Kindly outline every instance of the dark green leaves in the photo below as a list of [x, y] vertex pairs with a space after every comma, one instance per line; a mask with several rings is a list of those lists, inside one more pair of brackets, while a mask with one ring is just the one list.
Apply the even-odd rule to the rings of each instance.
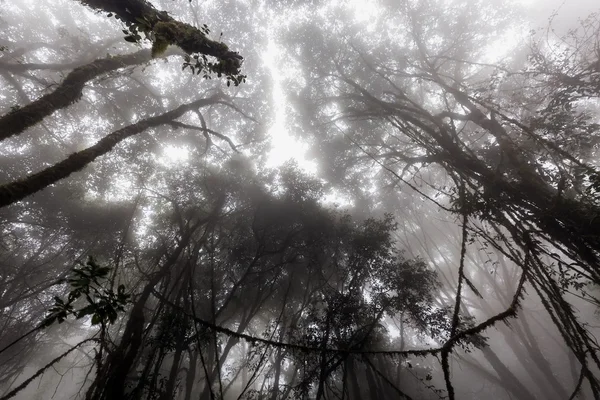
[[232, 84], [237, 87], [242, 83], [245, 83], [247, 76], [242, 74], [236, 74], [229, 72], [236, 69], [234, 63], [236, 62], [230, 59], [218, 61], [219, 62], [211, 61], [205, 54], [194, 54], [193, 56], [187, 55], [184, 58], [184, 62], [182, 68], [184, 70], [189, 67], [193, 74], [199, 75], [202, 73], [204, 79], [212, 79], [212, 75], [215, 74], [220, 78], [224, 75], [226, 76], [228, 88]]
[[[106, 281], [112, 268], [97, 263], [91, 256], [86, 263], [78, 262], [72, 271], [72, 275], [68, 280], [71, 290], [68, 295], [66, 302], [58, 296], [54, 296], [54, 305], [49, 309], [49, 313], [43, 321], [41, 326], [48, 326], [57, 321], [62, 324], [71, 314], [78, 320], [90, 315], [92, 325], [111, 323], [115, 322], [120, 311], [124, 311], [124, 307], [128, 304], [130, 295], [125, 293], [125, 285], [119, 285], [116, 294]], [[79, 309], [75, 309], [75, 303], [84, 303]]]
[[132, 35], [128, 35], [124, 37], [124, 39], [125, 41], [133, 43], [137, 43], [140, 38], [141, 40], [141, 36], [137, 35], [138, 36]]
[[73, 313], [73, 306], [69, 303], [65, 303], [62, 299], [57, 296], [54, 296], [55, 303], [49, 310], [49, 314], [42, 323], [42, 326], [48, 326], [57, 321], [60, 323], [64, 322], [68, 316]]

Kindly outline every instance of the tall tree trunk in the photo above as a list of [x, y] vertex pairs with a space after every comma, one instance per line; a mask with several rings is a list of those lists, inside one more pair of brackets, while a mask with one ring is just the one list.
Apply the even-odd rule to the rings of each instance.
[[356, 370], [357, 365], [352, 356], [351, 356], [346, 359], [345, 363], [345, 367], [347, 372], [347, 382], [350, 388], [349, 391], [349, 396], [348, 396], [350, 400], [362, 400], [363, 398], [361, 392], [361, 385], [359, 385], [359, 380], [357, 375]]
[[530, 329], [526, 316], [522, 315], [520, 319], [515, 323], [515, 327], [522, 326], [526, 340], [526, 346], [532, 359], [550, 385], [554, 394], [560, 399], [568, 398], [570, 396], [554, 374], [550, 365], [540, 348], [536, 339]]
[[125, 385], [126, 379], [132, 368], [142, 343], [145, 320], [144, 315], [144, 307], [154, 288], [163, 278], [169, 274], [171, 267], [175, 265], [183, 251], [189, 244], [192, 236], [203, 224], [208, 226], [201, 240], [206, 240], [207, 233], [214, 224], [225, 201], [225, 196], [221, 194], [209, 215], [184, 231], [178, 245], [174, 251], [146, 285], [140, 296], [133, 307], [119, 346], [113, 351], [104, 364], [102, 369], [98, 373], [94, 382], [88, 391], [85, 399], [92, 400], [121, 400], [125, 398]]
[[[513, 324], [511, 330], [503, 324], [496, 327], [502, 334], [517, 359], [528, 373], [534, 380], [545, 394], [546, 398], [551, 399], [555, 397], [559, 399], [570, 397], [566, 391], [554, 375], [549, 364], [538, 345], [530, 329], [525, 315], [521, 315], [521, 318]], [[481, 298], [480, 301], [481, 306], [488, 314], [493, 315], [493, 310], [489, 303], [485, 298]], [[489, 280], [507, 303], [510, 300], [492, 280]], [[470, 315], [469, 310], [463, 307], [463, 314]], [[477, 264], [474, 258], [472, 261]], [[519, 328], [523, 325], [523, 330]], [[550, 383], [549, 387], [546, 383]]]
[[190, 349], [189, 352], [189, 356], [190, 358], [188, 370], [186, 377], [186, 384], [185, 395], [184, 400], [191, 400], [192, 392], [195, 382], [198, 353]]
[[[241, 386], [242, 388], [246, 388], [248, 384], [248, 368], [244, 365], [242, 372], [242, 379]], [[242, 354], [242, 359], [245, 359], [248, 355], [248, 345], [246, 341], [242, 341], [242, 349], [243, 347]]]
[[[151, 351], [148, 357], [145, 361], [146, 366], [144, 368], [138, 380], [137, 385], [132, 392], [132, 399], [142, 399], [144, 394], [144, 389], [147, 385], [152, 368], [153, 365], [159, 364], [162, 357], [162, 351], [156, 346], [154, 346]], [[159, 359], [155, 362], [155, 358]]]
[[380, 389], [379, 380], [375, 376], [371, 367], [368, 364], [365, 369], [365, 372], [367, 380], [367, 385], [368, 389], [367, 394], [370, 399], [380, 399], [385, 398], [384, 393]]
[[321, 354], [320, 369], [318, 387], [316, 396], [316, 400], [320, 400], [324, 396], [325, 390], [325, 384], [329, 374], [327, 370], [328, 358], [327, 353], [324, 351], [327, 347], [329, 338], [330, 330], [330, 319], [328, 314], [327, 317], [326, 326], [324, 331], [321, 346], [323, 350]]
[[275, 359], [275, 364], [274, 369], [275, 367], [274, 380], [273, 387], [271, 388], [272, 392], [271, 399], [269, 400], [277, 400], [279, 393], [279, 382], [281, 375], [281, 364], [284, 357], [283, 352], [281, 348], [277, 348]]
[[165, 348], [161, 347], [156, 361], [153, 366], [153, 372], [148, 381], [149, 382], [145, 382], [147, 386], [147, 391], [146, 398], [152, 399], [154, 398], [158, 388], [158, 384], [160, 373], [161, 368], [165, 358], [166, 354]]
[[496, 372], [497, 373], [505, 388], [515, 395], [520, 400], [535, 400], [535, 398], [513, 373], [508, 369], [489, 346], [485, 346], [481, 350], [485, 358]]
[[174, 354], [168, 380], [163, 395], [161, 396], [161, 400], [169, 400], [174, 398], [174, 393], [182, 354], [184, 349], [183, 345], [184, 337], [180, 335]]

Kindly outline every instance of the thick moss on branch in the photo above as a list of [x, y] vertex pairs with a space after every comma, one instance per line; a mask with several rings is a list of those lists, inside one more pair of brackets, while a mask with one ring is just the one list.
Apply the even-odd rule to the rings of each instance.
[[156, 38], [178, 46], [188, 54], [199, 53], [215, 57], [220, 60], [219, 65], [223, 66], [221, 72], [227, 75], [238, 75], [240, 71], [242, 57], [238, 54], [229, 50], [228, 46], [223, 43], [210, 40], [199, 30], [188, 24], [172, 20], [170, 21], [160, 21], [154, 25], [153, 30]]
[[151, 56], [149, 50], [142, 50], [132, 54], [105, 58], [96, 60], [86, 65], [73, 69], [55, 90], [22, 107], [16, 107], [10, 112], [0, 117], [0, 141], [19, 134], [26, 129], [35, 125], [56, 111], [65, 108], [79, 100], [86, 83], [99, 76], [123, 67], [140, 64], [150, 60]]
[[143, 21], [145, 32], [152, 33], [161, 46], [156, 46], [157, 53], [160, 47], [164, 47], [164, 42], [178, 46], [184, 51], [189, 54], [199, 53], [204, 55], [213, 56], [219, 60], [220, 72], [229, 76], [237, 76], [242, 74], [240, 69], [243, 58], [236, 52], [229, 49], [227, 45], [207, 38], [202, 30], [177, 20], [173, 18], [163, 11], [159, 11], [145, 0], [79, 0], [84, 4], [94, 9], [113, 14], [129, 26], [138, 25]]
[[187, 104], [182, 105], [177, 108], [162, 114], [142, 120], [113, 132], [109, 134], [87, 149], [73, 153], [63, 160], [39, 172], [30, 175], [22, 179], [0, 186], [0, 207], [10, 205], [55, 183], [84, 168], [99, 157], [110, 152], [115, 146], [124, 140], [151, 128], [170, 123], [187, 112], [215, 103], [221, 99], [221, 94], [216, 94], [208, 98], [203, 98]]

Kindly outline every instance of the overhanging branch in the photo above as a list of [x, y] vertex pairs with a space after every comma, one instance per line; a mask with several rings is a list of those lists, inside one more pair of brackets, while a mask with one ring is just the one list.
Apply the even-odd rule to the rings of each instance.
[[215, 103], [220, 97], [219, 93], [210, 97], [197, 100], [160, 115], [148, 118], [120, 129], [108, 135], [89, 148], [72, 154], [62, 161], [37, 173], [30, 175], [23, 179], [0, 186], [0, 207], [7, 206], [41, 190], [55, 183], [84, 168], [99, 157], [109, 152], [119, 143], [125, 139], [140, 133], [148, 129], [169, 123], [175, 119], [192, 110]]
[[157, 40], [162, 40], [179, 47], [188, 54], [198, 53], [215, 57], [219, 60], [220, 72], [229, 75], [237, 75], [241, 73], [240, 69], [243, 58], [237, 52], [229, 50], [228, 46], [223, 43], [208, 39], [202, 30], [172, 18], [167, 12], [158, 10], [146, 0], [78, 0], [83, 4], [100, 11], [114, 14], [127, 24], [137, 24], [142, 20], [147, 24], [148, 28]]

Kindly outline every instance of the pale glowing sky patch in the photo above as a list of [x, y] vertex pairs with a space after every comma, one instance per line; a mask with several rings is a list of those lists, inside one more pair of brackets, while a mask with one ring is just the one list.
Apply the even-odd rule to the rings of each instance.
[[187, 147], [179, 145], [167, 145], [163, 147], [163, 153], [160, 162], [164, 165], [172, 165], [180, 163], [184, 163], [188, 161], [189, 157], [189, 150]]
[[285, 77], [291, 71], [281, 71], [279, 67], [281, 55], [282, 51], [274, 41], [272, 32], [271, 32], [266, 51], [263, 54], [263, 60], [270, 72], [273, 83], [272, 95], [275, 118], [273, 124], [268, 130], [268, 134], [271, 139], [271, 149], [268, 156], [267, 167], [277, 167], [289, 160], [295, 160], [302, 169], [310, 173], [315, 173], [317, 169], [317, 164], [306, 159], [306, 155], [308, 148], [308, 144], [302, 142], [291, 136], [287, 128], [286, 98], [282, 86], [282, 82]]

